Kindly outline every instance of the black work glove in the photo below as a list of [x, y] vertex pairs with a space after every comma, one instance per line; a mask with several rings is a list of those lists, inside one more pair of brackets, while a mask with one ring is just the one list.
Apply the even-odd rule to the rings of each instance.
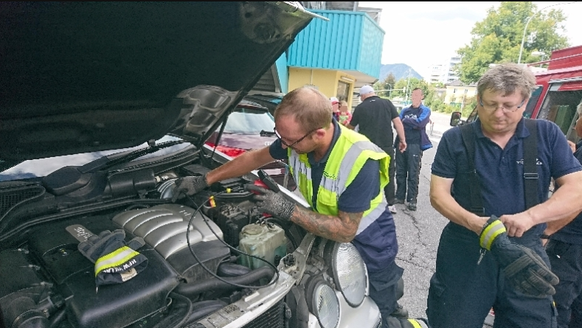
[[108, 230], [103, 231], [98, 235], [92, 235], [86, 241], [79, 243], [78, 248], [81, 253], [95, 264], [95, 281], [97, 286], [111, 284], [115, 284], [124, 282], [132, 278], [147, 267], [148, 260], [144, 255], [135, 251], [145, 244], [144, 240], [140, 237], [136, 237], [127, 243], [124, 241], [125, 233], [123, 229], [118, 229], [112, 232]]
[[278, 193], [268, 189], [250, 184], [246, 184], [244, 188], [248, 191], [254, 192], [256, 194], [253, 198], [257, 203], [259, 210], [270, 214], [277, 218], [289, 221], [295, 208], [295, 204], [284, 197], [282, 193]]
[[480, 246], [490, 251], [500, 266], [503, 270], [507, 282], [516, 290], [522, 293], [533, 297], [542, 298], [555, 294], [555, 290], [553, 286], [558, 284], [559, 280], [557, 276], [553, 273], [540, 256], [530, 249], [521, 245], [511, 242], [508, 238], [504, 224], [495, 216], [491, 216], [480, 235]]
[[174, 202], [178, 199], [180, 195], [185, 194], [191, 196], [203, 190], [209, 186], [206, 179], [206, 175], [201, 176], [190, 176], [179, 178], [175, 181], [175, 185], [173, 194], [172, 198], [172, 202]]

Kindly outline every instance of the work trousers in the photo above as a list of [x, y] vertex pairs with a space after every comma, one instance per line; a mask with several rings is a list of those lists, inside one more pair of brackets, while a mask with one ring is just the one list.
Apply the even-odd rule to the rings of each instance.
[[396, 198], [398, 199], [405, 200], [410, 203], [416, 203], [417, 201], [420, 169], [421, 167], [422, 152], [419, 144], [408, 144], [406, 150], [402, 153], [398, 151], [396, 153]]
[[582, 245], [572, 244], [550, 239], [546, 247], [546, 251], [549, 257], [552, 270], [559, 278], [559, 284], [555, 286], [556, 292], [554, 298], [558, 314], [557, 322], [559, 328], [578, 328], [582, 327]]
[[[556, 328], [556, 310], [554, 306], [552, 297], [538, 298], [530, 297], [516, 291], [504, 282], [504, 275], [491, 253], [487, 251], [478, 265], [480, 254], [479, 236], [473, 232], [451, 222], [443, 230], [438, 247], [436, 263], [436, 270], [430, 281], [427, 315], [431, 328], [482, 328], [485, 319], [491, 308], [495, 311], [494, 328]], [[533, 249], [549, 266], [549, 260], [538, 236], [529, 236], [511, 240]]]
[[393, 261], [392, 264], [385, 270], [377, 272], [369, 272], [369, 295], [377, 305], [382, 315], [382, 328], [389, 328], [387, 318], [397, 309], [397, 301], [400, 295], [398, 283], [401, 278], [404, 270]]
[[389, 183], [384, 187], [384, 192], [388, 205], [393, 205], [395, 196], [395, 186], [396, 184], [395, 179], [396, 161], [394, 153], [394, 147], [387, 147], [382, 149], [390, 156], [389, 173]]

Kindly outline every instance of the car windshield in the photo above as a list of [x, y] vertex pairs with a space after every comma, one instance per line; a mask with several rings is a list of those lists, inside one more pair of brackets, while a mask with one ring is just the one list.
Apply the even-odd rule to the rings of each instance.
[[237, 108], [234, 112], [230, 114], [225, 127], [224, 133], [235, 134], [258, 134], [262, 131], [273, 131], [275, 125], [273, 117], [267, 111], [262, 110], [243, 108]]
[[[139, 146], [128, 148], [104, 151], [77, 154], [60, 156], [25, 161], [0, 173], [0, 181], [6, 181], [39, 177], [43, 177], [65, 166], [80, 166], [105, 156], [126, 151], [141, 149], [145, 148], [149, 145], [145, 143]], [[185, 143], [162, 149], [155, 152], [140, 157], [139, 160], [151, 157], [155, 157], [180, 150], [189, 145]], [[159, 143], [170, 141], [178, 141], [183, 139], [172, 136], [165, 136], [156, 141]]]

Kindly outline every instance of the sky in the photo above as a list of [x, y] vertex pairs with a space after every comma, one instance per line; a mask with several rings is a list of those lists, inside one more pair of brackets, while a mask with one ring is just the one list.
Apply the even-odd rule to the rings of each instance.
[[[477, 22], [483, 21], [487, 15], [487, 10], [493, 7], [498, 9], [500, 2], [469, 2], [465, 1], [455, 2], [416, 2], [359, 2], [360, 7], [382, 8], [380, 19], [380, 27], [385, 31], [384, 46], [382, 54], [382, 64], [390, 64], [403, 63], [408, 65], [424, 77], [429, 77], [429, 67], [434, 64], [444, 64], [454, 55], [456, 50], [471, 42], [471, 31]], [[582, 19], [573, 14], [582, 12], [582, 2], [562, 2], [558, 5], [554, 2], [534, 2], [538, 9], [561, 9], [567, 18], [564, 23], [566, 30], [566, 36], [572, 46], [582, 45]]]

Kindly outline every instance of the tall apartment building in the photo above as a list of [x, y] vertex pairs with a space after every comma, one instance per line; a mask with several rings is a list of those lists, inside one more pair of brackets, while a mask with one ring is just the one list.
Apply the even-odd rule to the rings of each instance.
[[457, 55], [453, 56], [447, 61], [443, 63], [436, 64], [430, 67], [430, 72], [429, 77], [427, 82], [432, 84], [438, 82], [442, 83], [446, 85], [451, 83], [459, 79], [459, 77], [455, 71], [455, 66], [461, 62], [461, 57]]

